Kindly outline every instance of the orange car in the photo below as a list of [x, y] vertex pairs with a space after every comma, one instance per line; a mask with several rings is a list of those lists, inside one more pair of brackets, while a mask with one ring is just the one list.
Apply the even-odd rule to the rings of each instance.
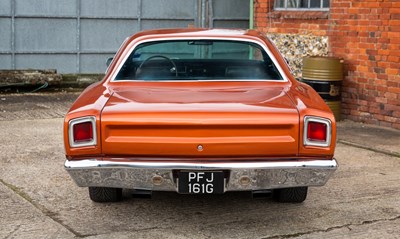
[[212, 29], [165, 29], [140, 32], [128, 38], [116, 54], [108, 68], [104, 80], [88, 87], [75, 102], [65, 117], [64, 128], [64, 139], [66, 154], [65, 168], [78, 186], [89, 188], [90, 199], [97, 202], [121, 201], [123, 188], [154, 191], [173, 191], [186, 194], [211, 194], [229, 191], [249, 191], [270, 190], [278, 202], [301, 202], [306, 199], [308, 186], [323, 186], [338, 166], [334, 157], [336, 127], [333, 114], [317, 93], [307, 85], [297, 82], [293, 77], [284, 59], [268, 39], [256, 31]]

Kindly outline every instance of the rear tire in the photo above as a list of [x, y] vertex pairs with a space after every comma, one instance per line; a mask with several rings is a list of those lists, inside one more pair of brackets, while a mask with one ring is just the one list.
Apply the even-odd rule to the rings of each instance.
[[117, 188], [97, 187], [89, 187], [89, 195], [91, 200], [95, 202], [101, 202], [99, 203], [110, 202], [117, 202], [122, 200], [122, 188]]
[[273, 192], [273, 197], [277, 202], [290, 203], [299, 203], [303, 202], [306, 198], [307, 197], [308, 187], [294, 187], [296, 188], [291, 188], [275, 189]]

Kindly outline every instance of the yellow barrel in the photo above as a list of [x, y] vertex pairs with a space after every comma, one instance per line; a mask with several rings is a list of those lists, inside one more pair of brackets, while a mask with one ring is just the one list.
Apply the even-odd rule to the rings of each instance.
[[301, 81], [310, 85], [313, 89], [317, 91], [327, 104], [333, 112], [337, 121], [341, 120], [340, 119], [341, 109], [341, 85], [343, 78], [343, 60], [337, 58], [329, 57], [323, 57], [316, 56], [312, 57], [307, 57], [303, 58], [303, 62], [302, 77]]
[[307, 57], [303, 58], [303, 64], [302, 75], [304, 79], [322, 81], [343, 81], [343, 60], [337, 58], [331, 57], [324, 57], [314, 56], [312, 57]]
[[329, 107], [332, 111], [335, 117], [336, 121], [340, 121], [341, 119], [341, 101], [325, 101], [325, 102]]

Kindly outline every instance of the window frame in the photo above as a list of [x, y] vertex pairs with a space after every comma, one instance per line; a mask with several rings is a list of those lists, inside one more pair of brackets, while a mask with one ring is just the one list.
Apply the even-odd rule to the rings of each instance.
[[[289, 7], [289, 8], [287, 7], [288, 3], [288, 0], [284, 0], [285, 7], [275, 7], [277, 5], [277, 1], [280, 1], [278, 0], [274, 0], [274, 6], [274, 10], [281, 11], [325, 11], [323, 12], [331, 10], [330, 9], [330, 7], [311, 8], [310, 6], [311, 2], [311, 0], [308, 0], [308, 7], [306, 8], [300, 8], [296, 7], [296, 8]], [[320, 0], [320, 6], [323, 6], [323, 1], [325, 0]], [[301, 0], [296, 0], [297, 2]], [[330, 3], [331, 0], [329, 1], [329, 5]]]
[[[108, 84], [117, 84], [127, 82], [139, 82], [142, 80], [134, 80], [136, 81], [128, 80], [117, 80], [116, 78], [122, 67], [128, 59], [131, 54], [138, 45], [148, 42], [164, 41], [169, 40], [228, 40], [237, 41], [250, 42], [260, 46], [267, 54], [270, 58], [277, 69], [283, 80], [258, 80], [260, 81], [264, 81], [281, 83], [285, 83], [290, 82], [289, 78], [283, 68], [279, 63], [277, 59], [269, 48], [262, 42], [258, 40], [252, 39], [247, 39], [232, 37], [219, 37], [211, 36], [209, 37], [164, 37], [152, 39], [142, 39], [139, 37], [135, 42], [135, 40], [128, 44], [123, 51], [123, 57], [119, 59], [116, 59], [116, 65], [109, 74]], [[181, 80], [177, 81], [171, 80], [169, 81], [162, 81], [165, 82], [186, 82]], [[248, 81], [257, 81], [255, 80], [245, 80]], [[242, 80], [234, 80], [237, 81], [244, 81]], [[189, 82], [193, 81], [186, 81]]]

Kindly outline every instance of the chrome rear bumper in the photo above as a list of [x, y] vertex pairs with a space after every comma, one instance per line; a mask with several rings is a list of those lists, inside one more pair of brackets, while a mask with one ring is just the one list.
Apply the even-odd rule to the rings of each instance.
[[[65, 161], [65, 168], [78, 186], [83, 187], [104, 187], [127, 188], [158, 191], [177, 191], [177, 184], [172, 171], [178, 170], [193, 171], [224, 171], [229, 172], [226, 181], [226, 186], [225, 191], [250, 191], [281, 188], [308, 186], [323, 186], [338, 167], [336, 160], [306, 160], [255, 162], [235, 162], [231, 163], [217, 162], [203, 163], [150, 162], [136, 161], [122, 162], [106, 161], [87, 159], [88, 160]], [[244, 178], [248, 180], [241, 180]]]

